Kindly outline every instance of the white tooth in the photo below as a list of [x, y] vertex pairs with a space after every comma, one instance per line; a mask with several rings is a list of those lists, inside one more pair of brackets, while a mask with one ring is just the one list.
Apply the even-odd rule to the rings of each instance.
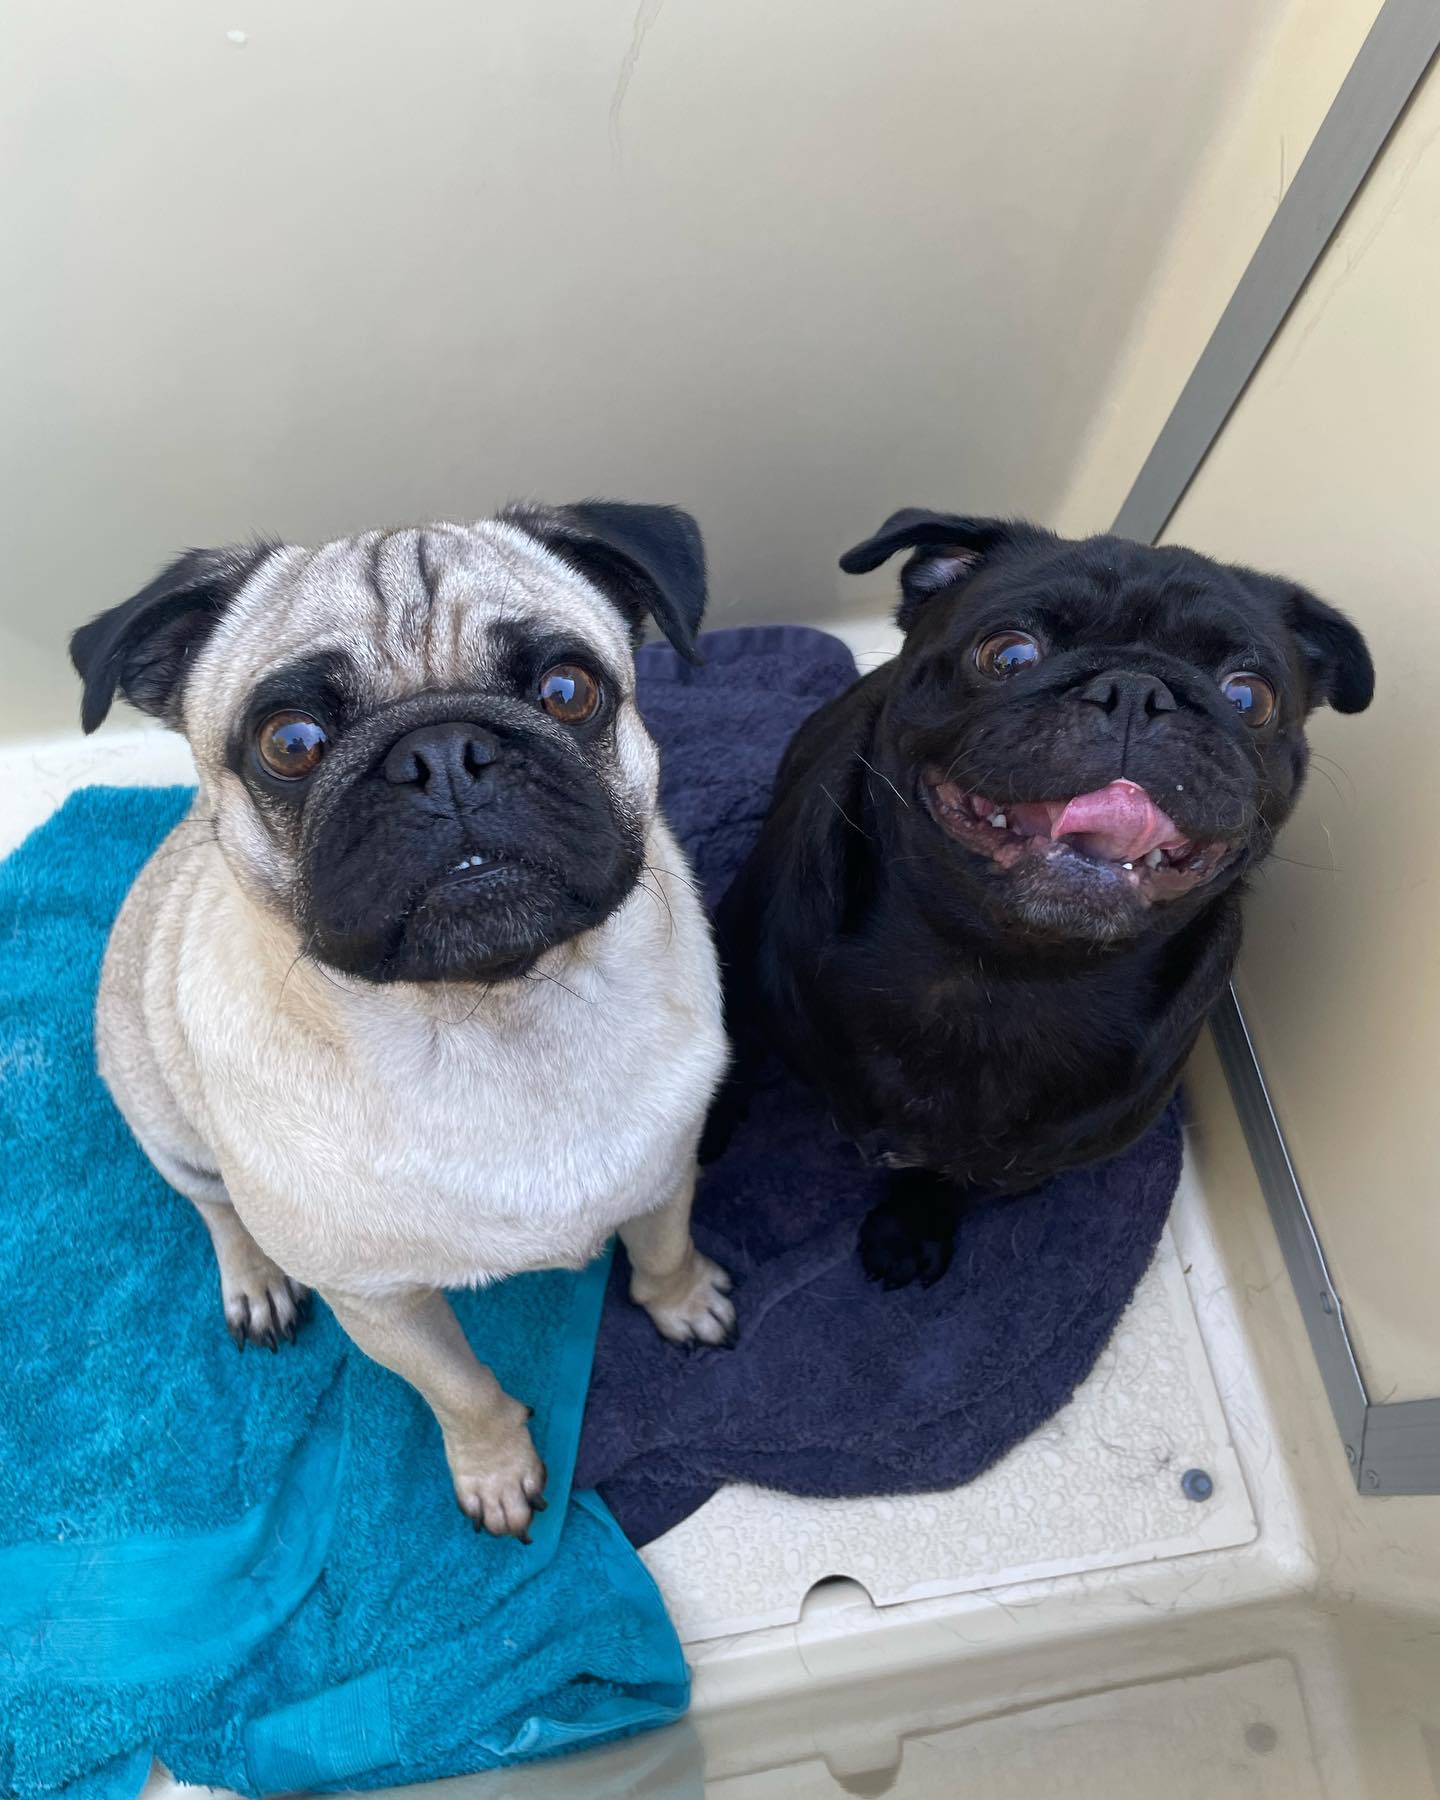
[[987, 822], [993, 827], [1000, 829], [1005, 829], [1007, 825], [1007, 819], [1005, 813], [997, 811], [989, 817]]
[[450, 872], [459, 872], [469, 866], [468, 861], [462, 861], [452, 866]]
[[1133, 863], [1128, 861], [1122, 863], [1122, 868], [1127, 871], [1133, 871]]
[[1151, 869], [1158, 869], [1164, 860], [1164, 854], [1161, 849], [1157, 848], [1150, 852], [1145, 860]]

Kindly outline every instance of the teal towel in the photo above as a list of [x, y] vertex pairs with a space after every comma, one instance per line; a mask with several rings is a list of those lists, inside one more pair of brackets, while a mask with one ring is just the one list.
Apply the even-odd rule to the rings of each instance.
[[209, 1238], [193, 1208], [165, 1187], [132, 1140], [93, 1069], [92, 1008], [107, 929], [138, 867], [189, 803], [187, 790], [89, 789], [76, 795], [0, 868], [0, 1617], [0, 1791], [130, 1800], [157, 1754], [180, 1779], [262, 1793], [306, 1787], [370, 1787], [486, 1769], [674, 1720], [688, 1704], [688, 1670], [654, 1585], [601, 1502], [570, 1484], [607, 1266], [527, 1276], [455, 1300], [464, 1328], [510, 1392], [536, 1406], [535, 1439], [550, 1471], [549, 1510], [535, 1522], [532, 1547], [476, 1535], [454, 1505], [436, 1421], [409, 1388], [352, 1349], [323, 1306], [292, 1348], [237, 1356], [224, 1328]]

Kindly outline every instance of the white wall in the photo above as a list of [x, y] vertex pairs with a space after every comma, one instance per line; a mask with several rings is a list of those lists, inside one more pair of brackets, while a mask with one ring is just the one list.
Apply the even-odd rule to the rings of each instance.
[[638, 0], [144, 0], [9, 0], [0, 17], [0, 165], [8, 171], [0, 223], [0, 497], [5, 543], [0, 601], [0, 735], [68, 729], [75, 699], [60, 647], [70, 626], [138, 585], [177, 546], [270, 531], [305, 539], [385, 520], [477, 513], [516, 493], [674, 498], [698, 511], [713, 546], [716, 620], [831, 615], [888, 601], [890, 578], [844, 584], [833, 558], [895, 504], [916, 501], [1052, 515], [1060, 501], [1197, 166], [1292, 0], [895, 0]]

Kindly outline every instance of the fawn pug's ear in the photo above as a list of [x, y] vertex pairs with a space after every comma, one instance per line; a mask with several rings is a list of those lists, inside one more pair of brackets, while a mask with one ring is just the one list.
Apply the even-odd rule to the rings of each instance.
[[689, 662], [697, 663], [696, 641], [706, 601], [706, 564], [702, 538], [694, 517], [679, 508], [591, 500], [554, 508], [511, 507], [500, 517], [526, 531], [598, 588], [624, 616], [637, 643], [648, 619], [656, 624], [677, 652]]
[[70, 657], [83, 682], [81, 721], [85, 733], [93, 732], [107, 717], [117, 691], [134, 706], [178, 727], [184, 678], [193, 657], [246, 582], [279, 545], [266, 544], [188, 550], [142, 590], [75, 631], [70, 640]]

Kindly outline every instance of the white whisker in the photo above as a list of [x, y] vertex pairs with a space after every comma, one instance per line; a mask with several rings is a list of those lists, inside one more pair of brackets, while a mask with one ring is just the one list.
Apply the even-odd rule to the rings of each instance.
[[910, 810], [910, 803], [890, 779], [877, 769], [857, 750], [855, 754], [862, 765], [878, 776], [891, 790], [906, 808]]

